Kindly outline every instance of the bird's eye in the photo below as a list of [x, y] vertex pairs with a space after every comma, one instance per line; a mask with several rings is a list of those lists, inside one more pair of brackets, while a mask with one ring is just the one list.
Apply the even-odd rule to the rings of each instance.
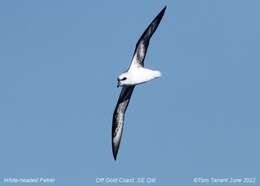
[[126, 77], [125, 77], [120, 80], [123, 81], [127, 79]]

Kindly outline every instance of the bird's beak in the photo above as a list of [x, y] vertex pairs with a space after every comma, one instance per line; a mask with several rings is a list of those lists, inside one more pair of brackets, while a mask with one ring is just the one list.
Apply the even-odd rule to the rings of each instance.
[[117, 88], [120, 87], [120, 81], [118, 80], [117, 84]]

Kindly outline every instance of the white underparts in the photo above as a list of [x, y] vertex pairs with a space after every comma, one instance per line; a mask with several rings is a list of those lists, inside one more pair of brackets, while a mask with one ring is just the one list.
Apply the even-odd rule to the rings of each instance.
[[125, 84], [123, 85], [135, 85], [147, 82], [156, 78], [159, 78], [161, 75], [160, 71], [151, 70], [146, 68], [140, 67], [132, 69], [131, 70], [126, 73], [127, 77], [127, 81], [123, 83]]

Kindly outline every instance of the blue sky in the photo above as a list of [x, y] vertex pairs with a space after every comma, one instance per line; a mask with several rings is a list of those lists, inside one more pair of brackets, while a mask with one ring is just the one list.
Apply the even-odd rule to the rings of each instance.
[[[259, 144], [260, 121], [259, 54], [260, 42], [259, 9], [260, 1], [225, 0], [123, 1], [22, 1], [4, 1], [0, 2], [0, 20], [1, 24], [0, 35], [0, 142], [1, 149], [0, 168], [0, 181], [6, 177], [32, 177], [43, 176], [56, 178], [55, 185], [95, 185], [97, 177], [153, 177], [158, 180], [154, 185], [197, 185], [191, 180], [195, 177], [260, 177]], [[137, 87], [134, 92], [127, 113], [123, 137], [117, 163], [113, 160], [111, 148], [111, 127], [112, 115], [120, 90], [116, 88], [116, 77], [128, 67], [138, 38], [153, 18], [166, 5], [168, 6], [161, 24], [151, 40], [145, 63], [146, 67], [159, 70], [163, 73], [161, 78]]]

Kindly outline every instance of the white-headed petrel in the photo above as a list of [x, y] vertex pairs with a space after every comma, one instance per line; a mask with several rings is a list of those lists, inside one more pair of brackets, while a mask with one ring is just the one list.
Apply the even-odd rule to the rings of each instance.
[[145, 57], [148, 47], [150, 39], [160, 23], [166, 9], [166, 5], [149, 25], [141, 36], [136, 45], [131, 64], [127, 71], [118, 76], [118, 87], [122, 85], [122, 89], [115, 109], [113, 114], [112, 127], [112, 149], [114, 158], [116, 161], [118, 151], [120, 144], [123, 129], [125, 112], [129, 103], [132, 93], [136, 85], [149, 81], [153, 79], [161, 77], [161, 72], [144, 68], [144, 61]]

